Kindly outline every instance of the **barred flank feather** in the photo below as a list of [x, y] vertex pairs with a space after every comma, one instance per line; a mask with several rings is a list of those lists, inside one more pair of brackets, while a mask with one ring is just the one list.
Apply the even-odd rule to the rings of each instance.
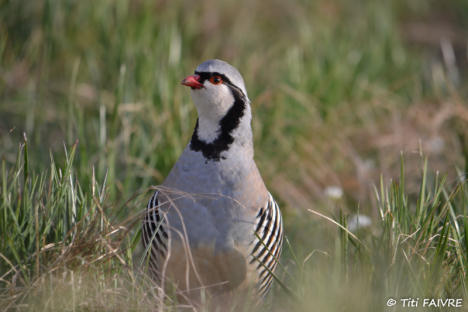
[[257, 285], [259, 294], [262, 296], [267, 293], [271, 285], [273, 278], [272, 272], [273, 273], [279, 261], [279, 257], [281, 253], [283, 238], [283, 227], [281, 214], [278, 205], [269, 193], [269, 199], [265, 207], [262, 207], [257, 215], [257, 222], [255, 232], [256, 237], [252, 243], [254, 246], [252, 250], [250, 264], [258, 263], [256, 267], [258, 274], [258, 281]]
[[144, 247], [148, 249], [149, 265], [149, 269], [153, 277], [159, 280], [159, 263], [166, 257], [168, 248], [168, 235], [165, 229], [166, 221], [161, 216], [159, 209], [157, 197], [158, 195], [158, 191], [156, 191], [149, 201], [145, 215], [142, 230], [142, 239]]

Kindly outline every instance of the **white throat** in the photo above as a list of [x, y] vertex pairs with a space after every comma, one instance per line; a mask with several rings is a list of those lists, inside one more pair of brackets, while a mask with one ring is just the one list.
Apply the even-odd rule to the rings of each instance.
[[220, 122], [227, 113], [234, 103], [235, 100], [231, 92], [227, 86], [215, 86], [208, 82], [205, 82], [205, 88], [197, 90], [192, 90], [191, 95], [198, 112], [198, 135], [199, 139], [207, 143], [212, 143], [217, 138], [220, 133]]
[[199, 139], [207, 143], [212, 143], [218, 136], [220, 132], [220, 130], [219, 121], [204, 118], [200, 116], [198, 122], [198, 135]]

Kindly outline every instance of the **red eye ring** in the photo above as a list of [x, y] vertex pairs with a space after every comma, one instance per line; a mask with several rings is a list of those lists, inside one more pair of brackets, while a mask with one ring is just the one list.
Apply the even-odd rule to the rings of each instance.
[[213, 75], [215, 76], [211, 76], [209, 79], [210, 82], [215, 85], [221, 84], [223, 81], [222, 77], [218, 75]]

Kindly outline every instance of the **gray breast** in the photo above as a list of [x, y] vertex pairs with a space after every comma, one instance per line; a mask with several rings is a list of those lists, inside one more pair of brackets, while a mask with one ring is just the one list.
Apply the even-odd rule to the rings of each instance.
[[218, 161], [208, 161], [198, 152], [194, 152], [187, 148], [182, 155], [163, 184], [166, 189], [168, 203], [165, 207], [169, 224], [177, 231], [186, 231], [191, 244], [214, 243], [220, 248], [228, 248], [234, 244], [246, 245], [250, 243], [254, 234], [254, 226], [256, 213], [267, 200], [267, 193], [254, 162], [245, 162], [224, 160]]

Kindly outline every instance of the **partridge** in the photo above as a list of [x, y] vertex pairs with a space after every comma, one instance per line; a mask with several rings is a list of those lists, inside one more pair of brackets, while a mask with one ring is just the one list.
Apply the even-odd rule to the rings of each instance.
[[281, 252], [283, 239], [283, 227], [280, 209], [267, 189], [255, 163], [251, 124], [251, 107], [242, 76], [237, 69], [223, 61], [214, 59], [203, 62], [196, 68], [195, 73], [182, 80], [182, 85], [190, 87], [191, 96], [198, 113], [198, 119], [190, 141], [165, 180], [149, 200], [142, 227], [142, 240], [147, 252], [149, 271], [154, 279], [161, 282], [169, 280], [182, 290], [188, 291], [202, 287], [214, 293], [222, 293], [253, 288], [261, 297], [267, 292], [271, 285]]

